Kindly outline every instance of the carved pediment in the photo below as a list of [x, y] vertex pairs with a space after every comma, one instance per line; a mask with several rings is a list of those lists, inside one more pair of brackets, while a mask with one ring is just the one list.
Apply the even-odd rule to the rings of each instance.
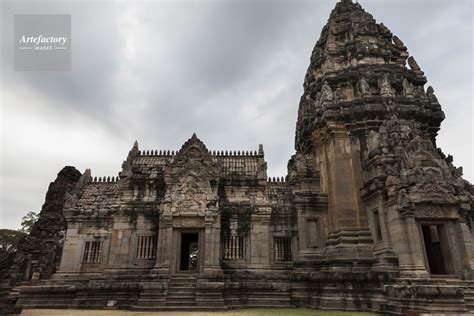
[[401, 171], [407, 184], [411, 186], [409, 190], [412, 196], [416, 196], [415, 200], [426, 200], [432, 198], [437, 198], [451, 201], [454, 200], [454, 190], [451, 184], [453, 179], [448, 166], [439, 154], [430, 140], [417, 136], [406, 146], [405, 151], [400, 162]]
[[438, 219], [439, 218], [458, 218], [456, 211], [454, 207], [450, 205], [435, 205], [437, 204], [430, 205], [422, 204], [416, 206], [415, 216], [419, 218], [424, 218], [429, 219], [434, 218]]
[[432, 178], [437, 178], [444, 182], [445, 179], [450, 177], [449, 167], [436, 150], [430, 140], [423, 139], [419, 136], [417, 136], [409, 143], [405, 149], [405, 152], [400, 162], [400, 168], [405, 170], [405, 174], [415, 174], [427, 179]]
[[165, 170], [165, 181], [167, 185], [166, 200], [169, 201], [169, 209], [173, 216], [205, 216], [208, 204], [213, 201], [217, 201], [217, 184], [219, 173], [219, 167], [212, 159], [211, 155], [202, 141], [195, 134], [184, 144], [171, 163]]
[[192, 137], [185, 142], [179, 151], [178, 150], [177, 156], [187, 156], [196, 157], [204, 155], [209, 155], [209, 152], [204, 143], [199, 139], [195, 133], [193, 133]]

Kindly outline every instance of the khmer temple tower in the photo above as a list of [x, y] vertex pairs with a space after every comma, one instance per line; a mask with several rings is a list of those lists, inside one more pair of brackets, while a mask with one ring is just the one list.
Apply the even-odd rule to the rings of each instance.
[[63, 209], [57, 212], [67, 223], [60, 262], [51, 278], [51, 268], [22, 255], [17, 270], [28, 266], [28, 272], [17, 273], [24, 283], [36, 272], [41, 278], [35, 286], [21, 286], [19, 304], [26, 308], [41, 307], [60, 308], [127, 308], [137, 310], [169, 310], [190, 309], [219, 310], [249, 306], [302, 306], [323, 309], [376, 311], [389, 314], [404, 314], [408, 312], [474, 313], [474, 251], [470, 228], [474, 209], [472, 185], [462, 179], [462, 169], [454, 167], [451, 156], [446, 157], [435, 143], [444, 113], [422, 70], [400, 39], [352, 0], [341, 0], [334, 8], [311, 55], [310, 64], [304, 79], [304, 92], [299, 104], [294, 153], [288, 164], [288, 174], [281, 178], [268, 178], [264, 151], [261, 145], [253, 151], [210, 151], [195, 134], [178, 150], [143, 150], [135, 143], [124, 162], [118, 177], [94, 177], [88, 169], [64, 195]]

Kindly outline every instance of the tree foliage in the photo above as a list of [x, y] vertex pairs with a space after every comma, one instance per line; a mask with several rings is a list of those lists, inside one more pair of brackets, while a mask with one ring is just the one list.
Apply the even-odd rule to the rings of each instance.
[[19, 242], [23, 237], [27, 235], [28, 234], [22, 231], [21, 231], [6, 229], [0, 229], [0, 251], [11, 253], [15, 251], [16, 251]]
[[39, 214], [36, 213], [32, 211], [30, 211], [22, 218], [21, 227], [21, 231], [28, 234], [30, 233], [33, 227], [34, 223], [38, 220]]

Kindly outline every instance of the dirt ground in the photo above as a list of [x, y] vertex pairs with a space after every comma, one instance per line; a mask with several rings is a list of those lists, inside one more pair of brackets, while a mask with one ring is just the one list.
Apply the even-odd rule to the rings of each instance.
[[375, 315], [371, 313], [341, 312], [333, 312], [323, 311], [301, 308], [284, 308], [282, 309], [246, 309], [234, 311], [216, 312], [142, 312], [124, 311], [112, 310], [108, 311], [100, 310], [62, 310], [40, 309], [27, 309], [22, 312], [20, 316], [201, 316], [210, 315], [215, 316], [219, 315], [228, 316], [319, 316], [323, 315], [338, 316], [356, 316]]
[[24, 310], [19, 316], [179, 316], [183, 315], [190, 316], [201, 316], [211, 314], [215, 315], [218, 313], [194, 312], [140, 312], [122, 311], [112, 310], [108, 311], [98, 310], [50, 310], [34, 309], [32, 310]]

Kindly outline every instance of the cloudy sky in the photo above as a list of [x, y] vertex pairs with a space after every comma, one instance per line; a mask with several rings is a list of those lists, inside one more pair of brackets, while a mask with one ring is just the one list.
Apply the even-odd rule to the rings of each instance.
[[[141, 149], [178, 149], [195, 131], [211, 150], [257, 150], [259, 142], [264, 145], [270, 176], [286, 175], [286, 162], [294, 151], [294, 132], [298, 102], [302, 92], [302, 85], [312, 49], [336, 1], [149, 1], [130, 4], [123, 2], [45, 2], [1, 1], [1, 111], [0, 228], [17, 228], [25, 212], [40, 210], [48, 185], [64, 165], [73, 165], [81, 171], [91, 167], [94, 176], [116, 175], [134, 140], [138, 140]], [[429, 84], [433, 86], [446, 114], [438, 139], [438, 146], [454, 156], [455, 165], [464, 167], [465, 178], [474, 182], [473, 149], [472, 73], [473, 69], [473, 6], [471, 0], [360, 0], [362, 6], [401, 38], [426, 74]], [[68, 72], [22, 72], [13, 70], [13, 14], [72, 14], [72, 70]]]

